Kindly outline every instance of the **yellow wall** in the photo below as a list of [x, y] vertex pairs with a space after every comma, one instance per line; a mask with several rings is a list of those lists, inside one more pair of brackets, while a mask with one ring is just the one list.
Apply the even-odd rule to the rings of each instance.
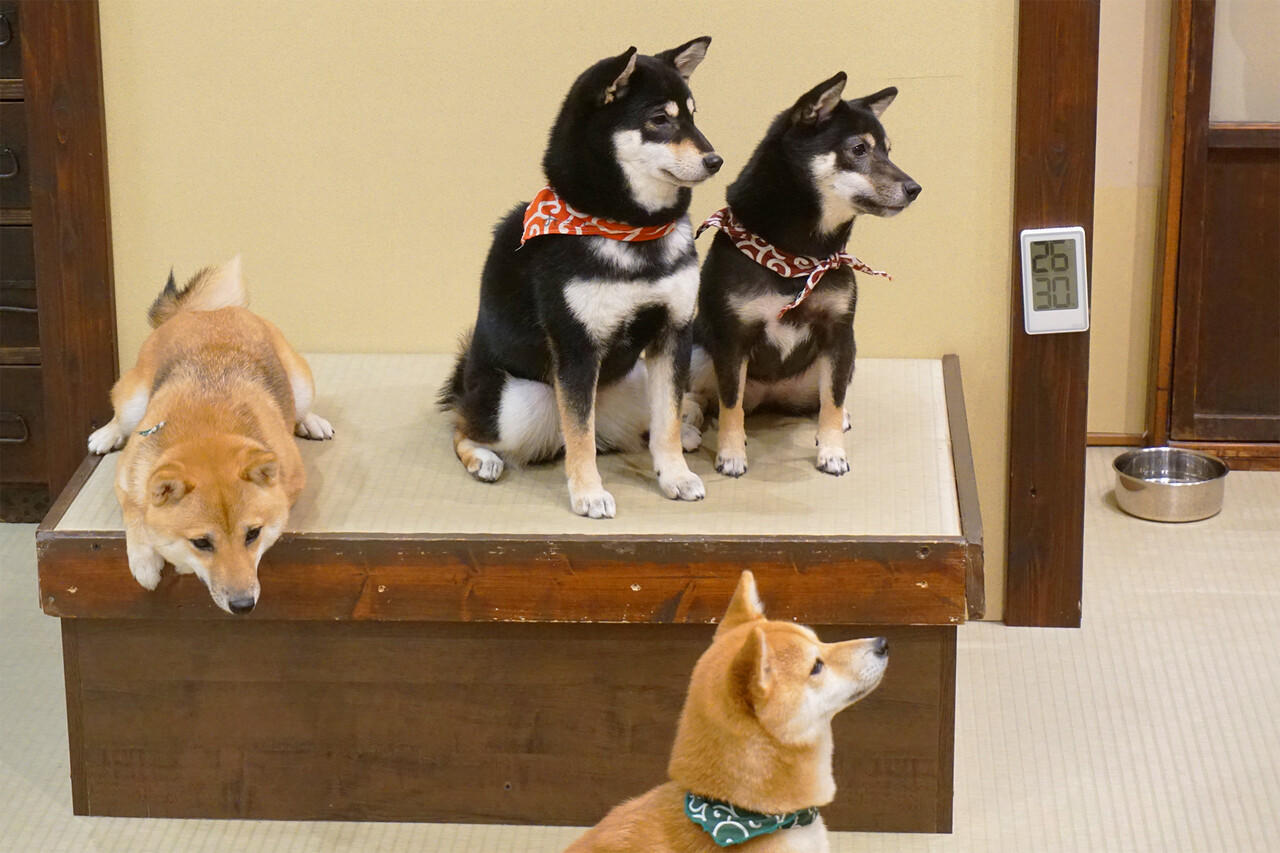
[[843, 69], [850, 74], [849, 97], [894, 83], [902, 92], [885, 117], [896, 161], [925, 187], [919, 202], [898, 219], [858, 221], [850, 248], [870, 264], [893, 272], [892, 284], [866, 279], [857, 322], [860, 356], [934, 357], [956, 351], [962, 360], [987, 539], [988, 598], [993, 616], [1001, 612], [1006, 423], [1016, 5], [1012, 2], [587, 3], [469, 2], [152, 2], [102, 0], [101, 13], [120, 355], [129, 364], [146, 332], [144, 312], [173, 265], [180, 279], [205, 264], [242, 252], [255, 309], [279, 323], [298, 348], [313, 351], [447, 351], [475, 315], [479, 272], [493, 222], [513, 204], [538, 190], [545, 135], [569, 83], [590, 63], [634, 44], [647, 53], [705, 34], [715, 37], [708, 58], [692, 79], [701, 127], [727, 161], [723, 174], [694, 193], [694, 218], [714, 211], [771, 117], [816, 83]]
[[1146, 429], [1151, 357], [1151, 324], [1162, 231], [1160, 195], [1166, 152], [1167, 71], [1171, 5], [1165, 0], [1126, 0], [1101, 5], [1098, 115], [1092, 269], [1091, 338], [1088, 429], [1093, 432], [1142, 434]]

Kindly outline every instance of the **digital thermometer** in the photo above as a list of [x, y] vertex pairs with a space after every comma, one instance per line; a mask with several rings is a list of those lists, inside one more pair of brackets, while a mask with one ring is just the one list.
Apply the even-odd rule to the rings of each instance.
[[1085, 250], [1085, 235], [1082, 226], [1028, 229], [1020, 232], [1024, 329], [1029, 334], [1039, 334], [1086, 331], [1089, 327], [1087, 268]]

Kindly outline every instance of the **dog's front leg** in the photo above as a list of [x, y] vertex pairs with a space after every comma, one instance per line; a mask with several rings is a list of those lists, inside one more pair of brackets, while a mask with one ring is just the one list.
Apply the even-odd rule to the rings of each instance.
[[132, 574], [140, 585], [149, 590], [154, 590], [159, 584], [165, 560], [151, 545], [144, 528], [142, 515], [139, 511], [130, 509], [126, 506], [122, 506], [126, 539], [127, 560]]
[[842, 475], [850, 470], [846, 455], [843, 436], [847, 416], [844, 408], [846, 393], [852, 377], [854, 357], [854, 343], [851, 326], [846, 334], [842, 334], [837, 337], [829, 351], [818, 357], [820, 407], [816, 442], [818, 447], [816, 465], [821, 471], [837, 476]]
[[650, 409], [650, 449], [661, 490], [668, 498], [691, 501], [705, 498], [705, 488], [700, 478], [689, 469], [683, 453], [680, 412], [681, 401], [688, 383], [692, 338], [691, 327], [687, 325], [684, 329], [671, 331], [645, 349], [645, 360], [648, 377], [648, 394]]
[[613, 518], [616, 513], [615, 499], [603, 486], [596, 462], [595, 417], [595, 400], [600, 362], [593, 352], [558, 353], [556, 368], [555, 394], [565, 446], [565, 465], [572, 510], [577, 514], [593, 518]]
[[746, 473], [747, 467], [744, 402], [748, 361], [735, 351], [731, 356], [716, 360], [716, 371], [720, 398], [719, 429], [715, 469], [726, 476], [739, 477]]

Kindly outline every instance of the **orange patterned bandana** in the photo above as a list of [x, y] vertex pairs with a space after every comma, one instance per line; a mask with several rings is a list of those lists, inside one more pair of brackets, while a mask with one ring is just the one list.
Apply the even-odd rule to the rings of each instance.
[[585, 214], [572, 207], [548, 185], [535, 196], [526, 209], [521, 245], [534, 237], [546, 235], [599, 236], [615, 240], [630, 242], [655, 240], [666, 236], [676, 229], [679, 220], [660, 226], [638, 227]]
[[710, 227], [720, 228], [739, 250], [770, 271], [787, 278], [807, 277], [804, 286], [798, 295], [779, 312], [778, 319], [801, 303], [812, 291], [822, 277], [827, 271], [845, 266], [872, 275], [892, 280], [892, 276], [885, 272], [872, 269], [856, 257], [844, 252], [838, 252], [826, 258], [820, 258], [794, 255], [777, 248], [742, 225], [730, 208], [725, 207], [711, 215], [698, 229], [697, 236]]

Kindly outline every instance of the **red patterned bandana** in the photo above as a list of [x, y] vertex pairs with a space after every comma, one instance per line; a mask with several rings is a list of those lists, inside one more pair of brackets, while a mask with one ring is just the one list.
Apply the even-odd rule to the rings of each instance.
[[803, 288], [796, 298], [782, 308], [778, 315], [779, 319], [788, 311], [799, 305], [812, 291], [827, 271], [846, 266], [858, 271], [892, 280], [892, 276], [885, 272], [872, 269], [853, 255], [843, 252], [838, 252], [825, 258], [792, 255], [779, 249], [744, 227], [731, 210], [725, 207], [711, 215], [698, 229], [696, 237], [709, 227], [718, 227], [729, 237], [740, 251], [770, 271], [787, 278], [807, 277]]
[[666, 236], [676, 229], [679, 220], [660, 226], [638, 227], [585, 214], [572, 207], [548, 185], [529, 204], [524, 215], [524, 229], [520, 245], [537, 236], [549, 235], [602, 236], [615, 240], [630, 242], [655, 240]]

